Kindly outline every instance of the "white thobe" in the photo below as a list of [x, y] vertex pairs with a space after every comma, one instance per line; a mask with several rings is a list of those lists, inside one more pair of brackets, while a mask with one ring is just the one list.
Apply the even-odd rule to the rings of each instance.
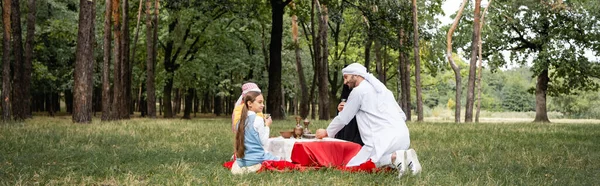
[[360, 151], [348, 162], [347, 167], [357, 166], [371, 159], [372, 162], [377, 163], [384, 155], [388, 155], [398, 150], [408, 150], [410, 143], [409, 132], [405, 122], [406, 116], [396, 101], [391, 91], [385, 89], [379, 93], [376, 92], [372, 84], [367, 81], [362, 81], [359, 85], [352, 90], [343, 109], [332, 121], [327, 128], [327, 132], [328, 136], [334, 136], [347, 124], [356, 116], [358, 126], [361, 138], [365, 144]]

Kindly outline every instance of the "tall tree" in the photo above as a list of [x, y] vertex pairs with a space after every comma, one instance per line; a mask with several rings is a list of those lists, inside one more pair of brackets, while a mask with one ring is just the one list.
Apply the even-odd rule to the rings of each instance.
[[319, 40], [320, 53], [317, 53], [319, 61], [317, 61], [318, 69], [315, 73], [318, 73], [318, 78], [319, 106], [319, 120], [329, 120], [330, 117], [329, 112], [329, 94], [328, 87], [329, 89], [328, 78], [329, 78], [328, 71], [328, 57], [329, 51], [327, 46], [328, 44], [327, 40], [328, 34], [327, 35], [328, 26], [327, 28], [328, 22], [327, 8], [325, 4], [321, 5], [319, 1], [317, 0], [317, 10], [319, 13], [318, 19], [319, 29]]
[[22, 34], [21, 26], [20, 21], [20, 11], [19, 0], [12, 0], [11, 12], [12, 38], [13, 60], [13, 93], [12, 97], [13, 99], [11, 103], [12, 104], [13, 116], [15, 120], [20, 121], [24, 120], [26, 116], [25, 115], [24, 107], [23, 103], [25, 98], [23, 90], [23, 81], [22, 77], [24, 72], [23, 57]]
[[[478, 69], [477, 88], [478, 92], [476, 110], [475, 118], [475, 122], [479, 122], [480, 111], [481, 107], [482, 85], [481, 83], [482, 79], [482, 45], [481, 32], [478, 36]], [[479, 27], [480, 33], [482, 29], [485, 22], [485, 16], [487, 12], [489, 7], [490, 7], [493, 0], [490, 0], [487, 4], [481, 16], [481, 19]]]
[[111, 112], [111, 103], [110, 82], [110, 70], [111, 48], [111, 39], [112, 31], [111, 33], [112, 27], [111, 21], [112, 13], [112, 0], [105, 0], [104, 32], [103, 49], [103, 56], [102, 79], [102, 112], [101, 121], [107, 121], [113, 119]]
[[121, 84], [122, 88], [121, 92], [122, 96], [120, 102], [120, 110], [119, 119], [129, 119], [130, 107], [131, 102], [132, 98], [131, 93], [131, 69], [129, 59], [129, 55], [130, 51], [129, 42], [130, 38], [129, 33], [129, 26], [128, 22], [129, 18], [128, 14], [129, 6], [129, 0], [122, 0], [122, 36], [121, 45], [122, 43], [121, 49], [122, 51], [120, 59], [122, 65], [120, 69], [121, 71]]
[[[144, 0], [139, 0], [137, 19], [136, 23], [134, 39], [133, 44], [133, 48], [131, 54], [130, 60], [129, 77], [129, 84], [133, 83], [132, 81], [132, 77], [131, 73], [133, 73], [133, 67], [135, 63], [135, 59], [138, 39], [139, 38], [140, 24], [142, 12], [142, 7]], [[142, 109], [139, 109], [139, 104], [141, 103], [142, 97], [141, 99], [141, 94], [138, 94], [137, 99], [133, 99], [130, 93], [130, 104], [131, 110], [130, 114], [134, 114], [132, 113], [135, 112], [136, 108], [140, 111], [143, 116], [141, 117], [145, 116], [145, 110], [144, 108], [142, 113]], [[142, 87], [142, 85], [140, 84], [138, 93], [141, 93]], [[142, 64], [142, 68], [143, 70], [143, 66]], [[130, 91], [134, 91], [132, 90], [130, 89]]]
[[93, 69], [94, 65], [93, 44], [95, 40], [94, 28], [95, 14], [95, 1], [84, 0], [80, 0], [79, 26], [78, 33], [76, 55], [76, 60], [74, 78], [74, 99], [73, 122], [80, 123], [89, 123], [92, 119], [92, 102], [93, 80]]
[[383, 68], [382, 51], [382, 45], [380, 40], [379, 39], [375, 41], [375, 49], [374, 47], [375, 52], [375, 56], [376, 68], [377, 77], [385, 86], [386, 84], [385, 73]]
[[10, 76], [11, 72], [10, 69], [11, 63], [10, 58], [11, 50], [10, 52], [11, 36], [11, 0], [2, 0], [2, 6], [3, 31], [3, 54], [2, 61], [3, 65], [2, 78], [3, 76], [2, 83], [2, 119], [6, 122], [10, 120], [11, 114], [11, 110], [10, 105], [11, 101], [10, 97], [11, 93], [11, 80]]
[[121, 42], [123, 41], [121, 23], [121, 13], [119, 10], [120, 0], [113, 0], [111, 4], [112, 6], [113, 26], [114, 50], [113, 83], [113, 96], [112, 109], [111, 114], [113, 119], [120, 119], [121, 113], [125, 111], [122, 108], [122, 102], [124, 97], [123, 86], [122, 66], [122, 46]]
[[465, 122], [473, 122], [473, 110], [475, 94], [474, 95], [475, 85], [475, 81], [477, 66], [478, 48], [479, 42], [478, 43], [481, 28], [480, 25], [480, 12], [481, 0], [475, 0], [474, 15], [473, 29], [471, 47], [471, 56], [469, 68], [468, 84], [467, 91], [467, 95], [465, 117]]
[[412, 6], [413, 28], [413, 33], [414, 37], [413, 42], [414, 47], [415, 69], [415, 82], [416, 86], [417, 108], [417, 113], [418, 117], [417, 121], [422, 122], [423, 120], [423, 102], [422, 98], [421, 81], [420, 73], [421, 69], [420, 66], [419, 43], [419, 33], [418, 20], [417, 7], [416, 0], [412, 0]]
[[542, 1], [515, 1], [497, 2], [497, 6], [490, 13], [491, 20], [488, 25], [492, 30], [502, 29], [506, 32], [490, 32], [486, 39], [486, 50], [491, 59], [490, 62], [492, 67], [497, 67], [506, 64], [502, 56], [491, 51], [507, 50], [511, 52], [511, 59], [522, 64], [527, 63], [528, 57], [532, 57], [532, 70], [537, 78], [535, 91], [536, 99], [536, 113], [535, 122], [549, 122], [547, 111], [547, 104], [546, 100], [548, 95], [552, 96], [572, 94], [579, 90], [597, 90], [600, 85], [593, 80], [600, 77], [600, 68], [597, 63], [590, 60], [584, 54], [586, 50], [598, 51], [600, 41], [597, 20], [600, 16], [597, 10], [597, 6], [592, 6], [595, 2], [571, 1], [567, 4], [560, 1], [544, 0]]
[[398, 70], [399, 75], [398, 75], [400, 86], [398, 86], [401, 90], [401, 95], [399, 96], [400, 104], [407, 117], [407, 121], [411, 121], [411, 111], [410, 76], [410, 64], [408, 61], [404, 48], [406, 37], [405, 30], [402, 26], [399, 30], [398, 36], [399, 40], [399, 59]]
[[29, 10], [27, 18], [27, 29], [26, 38], [25, 55], [25, 59], [23, 69], [22, 80], [23, 84], [22, 88], [24, 98], [23, 105], [23, 110], [26, 118], [32, 118], [31, 111], [31, 91], [30, 91], [32, 75], [32, 66], [35, 37], [36, 7], [36, 0], [28, 0], [28, 8]]
[[[153, 24], [152, 5], [152, 0], [146, 0], [146, 44], [147, 50], [146, 48], [147, 53], [146, 62], [146, 90], [147, 110], [147, 114], [149, 118], [156, 118], [156, 107], [155, 86], [154, 79], [155, 81], [154, 71], [154, 67], [156, 59], [156, 53], [154, 31], [155, 31], [154, 27], [158, 25]], [[159, 7], [153, 7], [156, 9]]]
[[191, 119], [192, 104], [193, 98], [195, 96], [195, 92], [193, 88], [188, 88], [186, 93], [185, 96], [185, 105], [183, 119]]
[[456, 102], [455, 107], [455, 122], [458, 123], [460, 122], [461, 98], [462, 85], [461, 80], [460, 68], [454, 61], [452, 55], [452, 37], [454, 32], [457, 27], [462, 15], [464, 8], [468, 2], [468, 0], [463, 0], [463, 1], [455, 17], [454, 21], [452, 25], [449, 29], [446, 37], [447, 45], [446, 56], [453, 70], [455, 75], [456, 87], [456, 94], [455, 98]]
[[282, 45], [283, 23], [283, 18], [285, 6], [291, 2], [291, 0], [287, 0], [284, 2], [280, 0], [270, 0], [272, 12], [271, 16], [272, 20], [271, 41], [269, 47], [269, 54], [270, 62], [268, 71], [269, 77], [269, 84], [267, 104], [267, 112], [271, 113], [271, 116], [275, 119], [282, 119], [284, 118], [282, 98], [283, 97], [282, 93], [281, 74], [282, 64], [281, 57]]
[[295, 49], [296, 61], [296, 69], [298, 76], [298, 80], [300, 85], [300, 89], [301, 95], [300, 94], [299, 113], [300, 117], [305, 118], [308, 116], [309, 112], [309, 100], [308, 89], [305, 76], [301, 59], [300, 49], [300, 45], [298, 37], [298, 25], [297, 16], [293, 14], [292, 19], [292, 35]]

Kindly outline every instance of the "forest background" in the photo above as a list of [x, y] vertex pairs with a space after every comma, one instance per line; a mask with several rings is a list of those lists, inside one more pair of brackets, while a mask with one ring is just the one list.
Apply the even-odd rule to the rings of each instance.
[[[600, 15], [599, 2], [582, 0], [564, 2], [559, 0], [535, 1], [445, 1], [441, 0], [413, 1], [304, 0], [300, 1], [229, 0], [211, 1], [179, 0], [108, 0], [104, 1], [70, 0], [3, 0], [3, 54], [3, 120], [22, 120], [40, 114], [62, 112], [73, 114], [73, 121], [87, 123], [97, 114], [104, 121], [138, 117], [191, 118], [199, 113], [219, 116], [230, 115], [243, 83], [256, 82], [267, 97], [267, 111], [277, 120], [294, 115], [327, 121], [334, 116], [342, 85], [341, 69], [346, 65], [355, 62], [363, 64], [395, 93], [399, 103], [412, 120], [422, 121], [424, 116], [432, 120], [479, 121], [481, 108], [481, 118], [521, 118], [544, 122], [559, 118], [600, 119], [599, 79], [600, 25], [596, 18]], [[455, 7], [458, 11], [445, 14], [443, 6]], [[447, 21], [454, 18], [456, 28]]]

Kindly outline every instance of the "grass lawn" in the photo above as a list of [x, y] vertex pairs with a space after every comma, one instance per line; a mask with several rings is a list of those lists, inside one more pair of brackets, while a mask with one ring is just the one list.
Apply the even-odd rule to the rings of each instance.
[[[600, 124], [573, 123], [569, 124], [533, 124], [529, 123], [499, 124], [409, 123], [412, 143], [411, 147], [417, 150], [423, 169], [422, 175], [397, 178], [396, 172], [371, 174], [365, 173], [348, 173], [330, 169], [324, 169], [316, 171], [279, 173], [270, 172], [240, 176], [231, 175], [221, 164], [231, 157], [233, 138], [229, 118], [208, 118], [188, 120], [173, 119], [165, 120], [134, 119], [125, 121], [100, 123], [95, 117], [93, 124], [73, 124], [68, 116], [55, 117], [37, 117], [24, 123], [0, 124], [0, 185], [194, 185], [392, 185], [596, 185], [600, 183]], [[292, 128], [295, 121], [291, 120], [275, 121], [271, 131], [272, 136], [278, 135], [278, 131]], [[328, 122], [316, 121], [310, 126], [312, 130], [326, 126]]]

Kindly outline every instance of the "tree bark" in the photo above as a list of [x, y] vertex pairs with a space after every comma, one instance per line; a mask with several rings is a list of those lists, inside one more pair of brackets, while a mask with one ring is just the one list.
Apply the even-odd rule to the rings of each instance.
[[327, 7], [324, 5], [321, 6], [318, 0], [316, 0], [319, 13], [319, 31], [320, 39], [318, 44], [320, 45], [320, 51], [318, 64], [319, 68], [317, 72], [319, 80], [318, 82], [319, 100], [319, 120], [330, 120], [329, 109], [329, 94], [328, 87], [329, 89], [328, 72], [328, 57], [327, 36], [328, 38], [327, 30], [328, 18]]
[[31, 82], [33, 53], [35, 42], [35, 36], [36, 6], [36, 0], [29, 0], [28, 4], [29, 10], [27, 18], [27, 27], [25, 53], [25, 59], [23, 69], [23, 73], [22, 80], [23, 84], [22, 88], [24, 98], [23, 105], [23, 110], [26, 118], [32, 118], [31, 109], [31, 94], [30, 90]]
[[77, 43], [76, 60], [74, 78], [74, 99], [73, 122], [80, 123], [90, 123], [92, 119], [92, 102], [93, 80], [93, 72], [94, 62], [93, 57], [94, 31], [95, 7], [95, 1], [81, 0], [80, 1], [79, 26]]
[[478, 69], [477, 88], [478, 92], [476, 109], [475, 122], [479, 123], [480, 109], [481, 109], [482, 89], [481, 80], [482, 82], [482, 44], [481, 33], [483, 26], [485, 22], [485, 16], [493, 0], [490, 0], [484, 10], [482, 16], [481, 14], [481, 19], [480, 23], [479, 28], [480, 33], [478, 37]]
[[185, 98], [185, 105], [183, 119], [191, 119], [190, 115], [192, 110], [193, 104], [193, 99], [195, 96], [195, 92], [193, 88], [188, 88], [187, 91]]
[[[139, 3], [138, 13], [137, 15], [136, 30], [134, 38], [133, 47], [133, 51], [132, 49], [130, 61], [133, 64], [135, 60], [136, 51], [137, 47], [137, 44], [139, 36], [140, 25], [142, 10], [142, 4], [144, 0], [140, 0]], [[133, 66], [132, 64], [131, 66]]]
[[[371, 32], [372, 32], [370, 28], [368, 28], [367, 31], [368, 32], [367, 35], [365, 46], [365, 66], [367, 70], [368, 73], [369, 71], [370, 61], [370, 57], [371, 47], [373, 43], [373, 37]], [[369, 27], [368, 24], [367, 27]]]
[[65, 99], [65, 103], [67, 112], [73, 114], [73, 99], [74, 99], [72, 90], [66, 90], [64, 91]]
[[301, 95], [300, 96], [300, 103], [299, 107], [300, 114], [299, 112], [300, 117], [305, 118], [308, 116], [309, 112], [309, 100], [308, 89], [301, 59], [299, 39], [298, 38], [297, 31], [298, 29], [297, 16], [294, 15], [292, 21], [292, 26], [296, 31], [293, 35], [294, 44], [295, 48], [296, 60], [296, 69], [297, 71], [300, 88]]
[[480, 34], [480, 18], [481, 20], [480, 12], [480, 8], [481, 0], [475, 0], [474, 18], [472, 39], [471, 46], [471, 58], [469, 68], [468, 85], [467, 94], [466, 107], [465, 118], [465, 122], [473, 122], [473, 110], [475, 94], [474, 95], [475, 85], [475, 80], [477, 67], [478, 47], [479, 43], [478, 41]]
[[11, 117], [11, 107], [10, 109], [11, 101], [10, 97], [11, 95], [11, 80], [10, 76], [11, 72], [10, 69], [11, 63], [10, 58], [11, 50], [10, 52], [11, 36], [11, 0], [2, 0], [2, 6], [3, 32], [3, 52], [2, 61], [3, 65], [2, 78], [3, 76], [2, 83], [2, 121], [6, 122], [10, 121]]
[[270, 51], [269, 52], [270, 63], [268, 68], [269, 78], [269, 84], [267, 104], [267, 112], [270, 113], [273, 119], [284, 119], [284, 114], [282, 111], [282, 97], [283, 99], [282, 92], [281, 75], [282, 63], [281, 58], [282, 44], [283, 22], [283, 18], [285, 6], [292, 0], [286, 0], [284, 3], [280, 0], [270, 0], [272, 11], [272, 20], [271, 41], [269, 47]]
[[382, 61], [382, 53], [381, 55], [382, 49], [381, 51], [382, 46], [380, 41], [376, 40], [374, 46], [375, 44], [375, 56], [376, 68], [377, 78], [385, 85], [386, 83], [384, 71]]
[[548, 117], [547, 114], [546, 101], [548, 86], [549, 80], [548, 73], [548, 69], [546, 68], [539, 74], [537, 78], [536, 89], [535, 94], [536, 92], [536, 115], [534, 121], [535, 122], [550, 122]]
[[460, 122], [461, 98], [461, 93], [462, 89], [461, 80], [460, 67], [456, 65], [452, 57], [452, 37], [453, 33], [458, 25], [459, 22], [464, 8], [468, 2], [467, 0], [463, 0], [463, 1], [455, 17], [454, 21], [447, 34], [447, 47], [446, 56], [453, 70], [455, 75], [456, 87], [456, 94], [455, 98], [456, 102], [455, 107], [455, 122], [458, 123]]
[[399, 76], [401, 85], [402, 92], [401, 101], [401, 105], [404, 112], [405, 112], [407, 121], [411, 121], [411, 103], [410, 80], [410, 63], [406, 56], [406, 52], [404, 51], [404, 47], [406, 36], [404, 28], [400, 28], [399, 38], [400, 42], [399, 53], [399, 57], [400, 65], [399, 63], [400, 72]]
[[167, 78], [165, 86], [163, 88], [163, 104], [164, 118], [173, 118], [174, 114], [173, 114], [171, 98], [172, 97], [173, 79], [171, 78]]
[[111, 34], [112, 26], [111, 22], [112, 12], [112, 0], [105, 0], [105, 4], [104, 37], [103, 45], [104, 49], [103, 57], [102, 78], [102, 112], [101, 121], [108, 121], [112, 119], [111, 108], [111, 104], [110, 80], [110, 72], [111, 50]]
[[419, 43], [419, 39], [418, 18], [416, 0], [412, 0], [412, 10], [414, 39], [413, 40], [414, 48], [415, 70], [415, 76], [417, 107], [417, 114], [418, 118], [417, 120], [418, 122], [422, 122], [424, 120], [423, 109], [422, 92], [420, 74], [421, 69], [420, 68], [420, 64]]
[[146, 90], [147, 110], [147, 114], [149, 118], [156, 118], [156, 104], [154, 76], [154, 66], [156, 59], [155, 41], [154, 34], [154, 27], [158, 25], [153, 25], [153, 17], [151, 9], [152, 9], [152, 1], [148, 0], [146, 2], [146, 45], [147, 49], [146, 66], [146, 75], [147, 73], [146, 82]]
[[218, 95], [214, 97], [213, 102], [214, 108], [213, 112], [216, 116], [220, 116], [222, 112], [222, 96], [218, 96]]
[[129, 33], [129, 26], [128, 22], [129, 18], [128, 13], [129, 8], [128, 7], [129, 3], [127, 2], [130, 0], [123, 0], [122, 7], [122, 38], [121, 47], [122, 51], [121, 55], [122, 65], [120, 69], [121, 70], [122, 84], [122, 95], [120, 103], [121, 109], [119, 117], [121, 119], [129, 119], [130, 108], [131, 102], [131, 74], [129, 58], [130, 49], [129, 46], [129, 42], [130, 38]]
[[208, 92], [205, 92], [203, 98], [202, 102], [203, 102], [201, 110], [201, 113], [210, 113], [210, 96]]
[[310, 92], [309, 100], [311, 103], [311, 119], [313, 119], [313, 121], [316, 117], [316, 103], [314, 97], [316, 85], [317, 79], [317, 73], [314, 73], [313, 75], [313, 79], [311, 87], [309, 92]]
[[121, 44], [122, 40], [120, 17], [121, 15], [119, 10], [120, 0], [113, 0], [111, 4], [112, 8], [113, 23], [114, 25], [113, 29], [114, 45], [114, 52], [113, 83], [113, 97], [112, 105], [111, 118], [116, 119], [120, 119], [121, 113], [125, 111], [121, 108], [121, 102], [124, 96], [122, 93], [123, 91], [123, 80], [121, 72], [122, 64], [122, 51], [121, 47], [124, 46]]
[[180, 113], [181, 107], [181, 90], [179, 88], [175, 88], [174, 92], [175, 94], [174, 105], [173, 109], [174, 115], [175, 116]]
[[20, 11], [19, 0], [13, 0], [11, 8], [12, 8], [11, 13], [12, 34], [13, 38], [12, 42], [13, 54], [13, 87], [12, 104], [13, 116], [15, 120], [19, 121], [23, 121], [25, 118], [25, 114], [23, 106], [24, 99], [23, 86], [23, 81], [22, 77], [24, 72], [23, 57], [22, 34], [21, 26], [20, 21]]

